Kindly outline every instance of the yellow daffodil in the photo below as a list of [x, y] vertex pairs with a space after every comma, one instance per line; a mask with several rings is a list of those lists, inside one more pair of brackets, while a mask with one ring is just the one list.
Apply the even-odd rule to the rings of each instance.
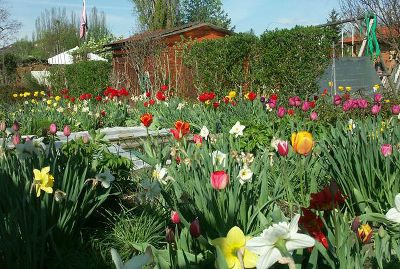
[[333, 85], [332, 81], [329, 81], [328, 85], [330, 86], [328, 87], [333, 87]]
[[351, 91], [351, 87], [346, 87], [346, 91], [350, 92]]
[[35, 100], [33, 99], [31, 99], [31, 103], [35, 103]]
[[229, 95], [230, 100], [231, 99], [236, 97], [236, 92], [234, 91], [230, 91], [228, 97]]
[[50, 171], [50, 167], [45, 167], [39, 171], [38, 169], [34, 169], [33, 171], [34, 175], [34, 183], [36, 190], [36, 196], [39, 197], [42, 189], [45, 193], [52, 193], [53, 191], [52, 186], [53, 188], [54, 180], [54, 176], [49, 173]]
[[312, 134], [306, 131], [301, 131], [297, 133], [293, 133], [291, 137], [292, 146], [294, 151], [295, 152], [302, 155], [308, 155], [311, 151], [313, 147], [313, 139]]
[[245, 246], [246, 242], [252, 238], [248, 236], [246, 237], [243, 232], [239, 227], [235, 226], [231, 228], [226, 237], [223, 237], [212, 240], [212, 244], [221, 248], [223, 254], [227, 263], [229, 269], [233, 269], [250, 268], [254, 268], [257, 266], [257, 262], [258, 256], [254, 253], [248, 250]]
[[39, 94], [40, 93], [36, 91], [35, 93], [34, 91], [34, 97], [37, 97]]
[[61, 97], [60, 96], [56, 96], [55, 99], [57, 102], [61, 100]]
[[385, 102], [386, 103], [390, 103], [390, 100], [386, 99]]
[[338, 88], [341, 92], [342, 90], [343, 92], [344, 88], [343, 86], [339, 86]]
[[18, 94], [14, 93], [13, 96], [15, 98], [19, 97], [18, 96]]
[[54, 103], [53, 106], [56, 107], [58, 106], [58, 103]]
[[25, 95], [22, 93], [20, 93], [19, 96], [22, 97]]
[[52, 100], [47, 100], [47, 104], [50, 105], [52, 104]]
[[246, 93], [244, 97], [247, 99], [249, 99], [249, 93], [247, 93], [247, 95]]
[[205, 101], [206, 106], [207, 105], [210, 105], [211, 101], [209, 100]]
[[40, 92], [41, 95], [45, 95], [45, 92], [43, 91]]

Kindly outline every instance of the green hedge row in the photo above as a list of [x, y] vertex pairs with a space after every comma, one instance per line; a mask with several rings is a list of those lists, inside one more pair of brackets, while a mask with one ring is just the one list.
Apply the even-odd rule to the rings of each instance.
[[330, 29], [298, 26], [292, 29], [284, 29], [264, 32], [260, 37], [248, 33], [237, 34], [223, 38], [204, 41], [195, 43], [184, 51], [184, 62], [191, 69], [195, 79], [195, 87], [200, 91], [214, 91], [222, 95], [231, 89], [241, 90], [246, 86], [251, 90], [268, 90], [272, 89], [293, 94], [304, 95], [315, 93], [317, 89], [316, 79], [324, 70], [330, 59], [332, 43], [335, 33]]
[[89, 93], [93, 95], [100, 95], [110, 84], [110, 75], [112, 70], [112, 66], [110, 63], [101, 61], [84, 61], [69, 65], [59, 66], [54, 66], [50, 68], [50, 74], [49, 81], [53, 89], [57, 91], [68, 89], [71, 96], [78, 96], [81, 94]]

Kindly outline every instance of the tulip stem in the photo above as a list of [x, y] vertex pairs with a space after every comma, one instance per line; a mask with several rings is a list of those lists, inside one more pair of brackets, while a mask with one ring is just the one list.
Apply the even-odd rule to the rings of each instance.
[[304, 162], [302, 157], [299, 158], [301, 158], [300, 163], [300, 172], [299, 170], [300, 180], [301, 194], [301, 198], [303, 202], [304, 200], [304, 191], [303, 180], [303, 176]]

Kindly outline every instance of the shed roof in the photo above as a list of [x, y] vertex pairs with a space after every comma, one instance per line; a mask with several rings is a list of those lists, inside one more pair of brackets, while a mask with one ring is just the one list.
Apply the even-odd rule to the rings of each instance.
[[221, 32], [230, 36], [233, 32], [224, 28], [209, 23], [201, 22], [193, 22], [195, 23], [190, 23], [178, 26], [173, 28], [165, 29], [150, 31], [138, 34], [128, 38], [112, 42], [103, 46], [106, 47], [113, 47], [113, 46], [126, 44], [126, 43], [131, 41], [138, 40], [146, 38], [164, 38], [170, 36], [179, 35], [183, 33], [191, 30], [200, 28], [204, 27], [208, 27], [213, 29], [216, 31]]

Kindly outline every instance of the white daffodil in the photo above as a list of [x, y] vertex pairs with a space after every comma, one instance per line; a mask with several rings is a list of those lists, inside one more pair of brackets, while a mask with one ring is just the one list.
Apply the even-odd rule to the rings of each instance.
[[218, 161], [218, 164], [224, 167], [226, 166], [226, 162], [227, 154], [223, 153], [219, 151], [214, 151], [212, 154], [212, 160], [214, 167]]
[[374, 92], [377, 92], [380, 87], [378, 84], [375, 84], [373, 88]]
[[182, 110], [182, 108], [186, 105], [183, 103], [179, 103], [177, 107], [177, 110]]
[[204, 125], [200, 131], [200, 136], [207, 140], [208, 139], [209, 131], [207, 127], [205, 126]]
[[260, 236], [251, 239], [246, 242], [247, 249], [259, 255], [257, 266], [258, 269], [265, 269], [270, 267], [284, 256], [282, 252], [286, 253], [299, 249], [313, 247], [315, 243], [314, 239], [308, 235], [297, 233], [298, 229], [298, 223], [300, 216], [298, 213], [292, 220], [290, 224], [286, 222], [282, 222], [275, 224], [264, 230]]
[[266, 106], [265, 107], [268, 112], [271, 112], [272, 110], [272, 108], [268, 105], [270, 104], [266, 104]]
[[400, 193], [395, 196], [395, 207], [390, 209], [386, 214], [386, 218], [387, 220], [395, 222], [400, 223]]
[[157, 180], [161, 183], [163, 184], [167, 184], [167, 181], [163, 179], [166, 175], [168, 171], [166, 168], [162, 168], [161, 164], [157, 164], [155, 167], [155, 170], [153, 172], [153, 178]]
[[348, 122], [348, 128], [351, 133], [353, 133], [353, 129], [357, 128], [356, 127], [356, 125], [352, 119], [351, 118]]
[[253, 164], [254, 159], [254, 155], [251, 153], [247, 153], [241, 152], [240, 158], [244, 165], [247, 166], [251, 164], [252, 162]]
[[235, 125], [232, 128], [229, 133], [231, 134], [235, 134], [237, 136], [235, 137], [241, 136], [243, 135], [243, 131], [245, 128], [245, 126], [240, 124], [240, 123], [238, 120]]
[[273, 137], [271, 141], [271, 145], [270, 143], [271, 147], [272, 147], [276, 150], [274, 151], [278, 151], [278, 145], [280, 141], [280, 140], [275, 137]]
[[105, 188], [109, 188], [111, 183], [111, 182], [115, 180], [115, 178], [111, 173], [110, 169], [108, 169], [103, 172], [103, 173], [98, 174], [95, 176], [97, 180], [101, 182], [101, 185]]
[[244, 168], [239, 171], [239, 175], [236, 177], [239, 178], [239, 183], [240, 181], [241, 185], [245, 184], [247, 182], [251, 181], [253, 174], [253, 173], [246, 165]]

